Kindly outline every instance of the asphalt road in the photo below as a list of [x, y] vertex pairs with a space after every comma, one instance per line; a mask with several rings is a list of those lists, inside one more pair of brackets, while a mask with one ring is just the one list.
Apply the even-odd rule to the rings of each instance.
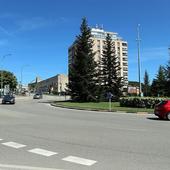
[[33, 100], [31, 98], [18, 98], [15, 105], [0, 105], [0, 170], [43, 170], [47, 169], [52, 170], [56, 169], [67, 170], [170, 170], [170, 121], [160, 121], [153, 115], [142, 115], [119, 113], [94, 112], [86, 111], [70, 110], [52, 107], [48, 103], [49, 100], [55, 99], [51, 97], [46, 97], [42, 100]]

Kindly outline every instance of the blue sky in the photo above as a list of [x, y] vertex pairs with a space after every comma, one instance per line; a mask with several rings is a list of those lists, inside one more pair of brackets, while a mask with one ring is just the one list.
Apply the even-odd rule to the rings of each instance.
[[67, 74], [68, 52], [68, 48], [75, 38], [75, 36], [79, 34], [79, 29], [82, 17], [86, 16], [90, 26], [94, 26], [97, 24], [103, 24], [106, 31], [118, 32], [121, 37], [128, 41], [129, 49], [129, 80], [138, 80], [137, 67], [137, 62], [136, 27], [139, 22], [141, 25], [141, 55], [142, 77], [143, 80], [143, 73], [146, 69], [150, 76], [150, 80], [154, 77], [160, 64], [165, 65], [169, 59], [168, 52], [168, 47], [170, 44], [170, 13], [169, 11], [170, 1], [168, 0], [87, 0], [8, 0], [0, 0], [0, 57], [9, 53], [13, 55], [5, 57], [3, 64], [3, 68], [13, 72], [20, 81], [20, 76], [21, 68], [24, 67], [23, 72], [23, 82], [27, 83], [35, 79], [35, 76], [39, 76], [43, 79], [53, 76], [59, 73]]

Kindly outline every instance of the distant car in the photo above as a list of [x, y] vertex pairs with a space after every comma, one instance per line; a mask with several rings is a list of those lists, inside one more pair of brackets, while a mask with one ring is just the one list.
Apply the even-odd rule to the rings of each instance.
[[6, 94], [8, 95], [3, 96], [2, 100], [2, 104], [10, 103], [11, 104], [15, 104], [15, 96], [10, 94]]
[[154, 114], [160, 118], [161, 119], [166, 119], [170, 120], [170, 100], [167, 100], [163, 101], [156, 105], [154, 110]]
[[42, 99], [43, 97], [42, 93], [36, 93], [33, 97], [33, 99]]

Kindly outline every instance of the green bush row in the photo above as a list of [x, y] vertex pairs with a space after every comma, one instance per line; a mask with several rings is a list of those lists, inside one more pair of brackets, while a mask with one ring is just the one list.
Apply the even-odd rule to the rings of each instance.
[[120, 106], [123, 107], [129, 107], [144, 108], [154, 108], [155, 105], [164, 100], [167, 100], [167, 98], [157, 98], [141, 97], [123, 97], [125, 98], [120, 98]]

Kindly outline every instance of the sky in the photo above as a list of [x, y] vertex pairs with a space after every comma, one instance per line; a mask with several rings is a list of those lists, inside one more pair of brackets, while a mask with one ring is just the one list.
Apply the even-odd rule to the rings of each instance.
[[137, 25], [140, 24], [141, 50], [140, 56], [141, 60], [141, 80], [143, 81], [144, 70], [147, 70], [151, 80], [154, 78], [160, 65], [166, 65], [170, 57], [168, 53], [168, 48], [170, 45], [170, 13], [169, 9], [170, 5], [170, 0], [87, 0], [8, 0], [0, 0], [0, 69], [4, 69], [13, 72], [17, 77], [19, 82], [21, 79], [21, 69], [23, 74], [23, 83], [25, 84], [34, 80], [37, 75], [43, 79], [62, 73], [63, 74], [68, 74], [68, 47], [72, 44], [76, 37], [80, 32], [79, 28], [83, 17], [87, 18], [90, 27], [95, 27], [96, 24], [104, 26], [104, 30], [107, 31], [117, 32], [122, 38], [128, 42], [129, 81], [138, 81], [137, 52], [137, 45], [136, 41], [137, 35]]

